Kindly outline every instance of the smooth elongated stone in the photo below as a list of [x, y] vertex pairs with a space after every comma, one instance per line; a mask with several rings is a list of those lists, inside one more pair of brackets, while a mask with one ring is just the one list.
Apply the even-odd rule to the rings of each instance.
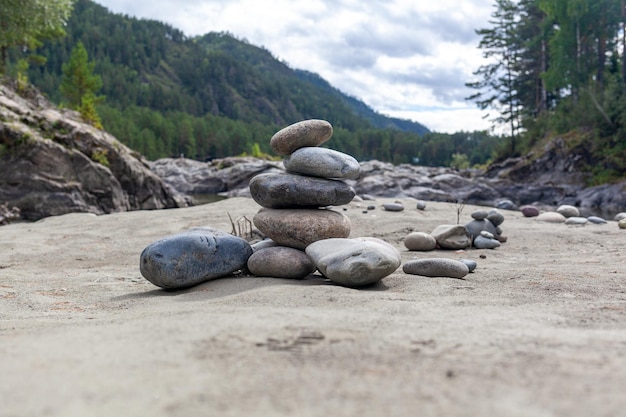
[[287, 172], [310, 176], [326, 178], [351, 179], [358, 177], [360, 170], [360, 166], [357, 160], [353, 157], [347, 154], [331, 149], [316, 147], [305, 147], [297, 150], [283, 160], [283, 163]]
[[270, 147], [277, 155], [289, 155], [298, 149], [311, 146], [318, 146], [329, 140], [333, 133], [333, 129], [331, 124], [324, 120], [314, 119], [310, 119], [295, 123], [284, 128], [274, 134], [270, 140]]
[[469, 273], [469, 268], [465, 263], [456, 260], [444, 258], [430, 258], [426, 259], [422, 259], [409, 261], [403, 265], [403, 270], [405, 273], [430, 277], [439, 277], [462, 278]]
[[350, 219], [343, 214], [329, 209], [261, 209], [253, 218], [254, 225], [265, 235], [280, 245], [304, 250], [310, 244], [319, 240], [331, 238], [347, 238], [350, 233]]
[[193, 286], [208, 280], [225, 276], [243, 268], [253, 252], [249, 243], [242, 238], [211, 228], [199, 228], [169, 236], [152, 243], [143, 250], [140, 256], [140, 271], [143, 277], [155, 285], [167, 289], [172, 289]]
[[304, 278], [315, 271], [316, 267], [303, 250], [293, 248], [280, 246], [275, 246], [262, 249], [255, 252], [248, 260], [247, 266], [249, 271], [253, 274], [257, 276], [298, 279]]
[[252, 198], [260, 205], [267, 208], [301, 208], [324, 207], [332, 205], [341, 205], [349, 203], [355, 196], [355, 190], [343, 181], [290, 174], [282, 174], [268, 173], [255, 176], [250, 180], [249, 187]]

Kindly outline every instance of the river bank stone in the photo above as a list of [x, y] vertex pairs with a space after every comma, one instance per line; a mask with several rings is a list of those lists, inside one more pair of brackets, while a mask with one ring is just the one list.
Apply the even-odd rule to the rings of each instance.
[[619, 220], [618, 225], [619, 228], [622, 229], [626, 229], [626, 217], [625, 219]]
[[500, 246], [502, 244], [494, 238], [490, 238], [482, 234], [475, 237], [473, 243], [474, 248], [479, 249], [494, 249]]
[[607, 224], [607, 221], [604, 219], [600, 217], [596, 216], [591, 216], [587, 217], [587, 219], [590, 223], [595, 224]]
[[471, 240], [467, 230], [463, 225], [441, 225], [437, 227], [430, 233], [435, 239], [438, 245], [443, 249], [454, 249], [452, 250], [465, 249], [471, 245]]
[[254, 225], [265, 235], [280, 245], [304, 250], [310, 244], [319, 240], [331, 238], [347, 238], [350, 233], [350, 220], [344, 214], [328, 209], [271, 209], [263, 208], [253, 218]]
[[536, 217], [536, 221], [540, 221], [552, 223], [564, 223], [566, 219], [566, 217], [559, 213], [555, 212], [545, 212]]
[[583, 217], [574, 216], [566, 219], [565, 222], [566, 225], [584, 225], [588, 223], [588, 222], [587, 218]]
[[567, 218], [572, 217], [580, 217], [580, 213], [578, 208], [574, 206], [570, 205], [560, 205], [556, 210], [557, 213], [561, 214], [565, 217]]
[[418, 275], [430, 277], [446, 277], [459, 279], [465, 277], [469, 272], [468, 266], [463, 262], [451, 259], [443, 258], [430, 258], [426, 259], [412, 260], [404, 263], [403, 267], [403, 271], [408, 274]]
[[353, 157], [347, 154], [332, 149], [317, 147], [304, 147], [295, 151], [284, 159], [283, 163], [287, 172], [304, 175], [324, 178], [353, 179], [357, 178], [360, 172], [360, 166], [357, 160]]
[[395, 212], [399, 212], [404, 210], [404, 205], [401, 203], [393, 202], [395, 203], [384, 203], [383, 206], [384, 210], [387, 211]]
[[140, 271], [143, 277], [155, 285], [167, 289], [174, 289], [192, 286], [208, 280], [225, 276], [242, 269], [246, 264], [253, 251], [249, 243], [242, 238], [211, 228], [199, 228], [166, 237], [152, 243], [143, 250], [140, 256]]
[[525, 205], [520, 208], [520, 210], [524, 216], [525, 217], [535, 217], [539, 216], [540, 212], [539, 208], [536, 207], [531, 205]]
[[431, 235], [427, 233], [423, 232], [411, 232], [406, 236], [404, 240], [404, 244], [407, 249], [411, 251], [430, 251], [435, 249], [437, 244], [435, 238]]
[[329, 140], [333, 133], [333, 129], [331, 124], [325, 120], [313, 119], [309, 119], [298, 122], [288, 126], [275, 133], [270, 140], [270, 147], [277, 155], [289, 155], [298, 149], [305, 147], [312, 147], [319, 146]]
[[343, 181], [290, 174], [267, 173], [258, 175], [250, 180], [249, 187], [252, 198], [260, 205], [267, 208], [301, 208], [322, 207], [347, 204], [353, 199], [356, 193], [354, 189]]
[[325, 239], [313, 243], [306, 248], [306, 253], [321, 273], [330, 280], [340, 285], [348, 287], [358, 287], [375, 283], [394, 272], [401, 265], [401, 256], [397, 249], [385, 241], [375, 238], [365, 237], [352, 239]]
[[316, 267], [304, 251], [294, 248], [279, 246], [274, 246], [258, 250], [253, 253], [248, 260], [247, 265], [249, 272], [257, 276], [294, 279], [301, 279], [311, 274], [315, 271]]

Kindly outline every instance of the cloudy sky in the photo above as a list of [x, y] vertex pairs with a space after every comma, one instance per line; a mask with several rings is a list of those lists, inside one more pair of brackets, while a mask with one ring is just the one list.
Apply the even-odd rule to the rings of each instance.
[[217, 31], [226, 31], [257, 46], [263, 47], [291, 67], [315, 72], [343, 92], [358, 98], [380, 113], [417, 121], [438, 132], [487, 129], [489, 124], [473, 103], [465, 100], [473, 91], [463, 85], [472, 79], [472, 73], [483, 63], [474, 29], [489, 27], [488, 21], [493, 10], [494, 0], [274, 0], [144, 0], [94, 0], [113, 12], [165, 22], [191, 36]]

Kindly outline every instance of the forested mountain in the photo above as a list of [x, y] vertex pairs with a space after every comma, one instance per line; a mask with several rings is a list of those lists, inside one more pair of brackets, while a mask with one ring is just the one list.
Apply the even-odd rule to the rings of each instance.
[[[357, 99], [344, 94], [317, 75], [303, 70], [295, 70], [273, 57], [271, 53], [227, 33], [213, 33], [191, 38], [167, 24], [116, 14], [89, 0], [77, 0], [66, 28], [66, 36], [43, 45], [35, 51], [46, 59], [45, 65], [31, 65], [28, 74], [29, 80], [55, 102], [64, 102], [59, 90], [64, 66], [78, 42], [83, 44], [103, 81], [100, 94], [107, 98], [97, 106], [103, 126], [123, 142], [151, 159], [180, 155], [200, 159], [241, 154], [270, 153], [269, 138], [279, 129], [291, 123], [310, 118], [325, 119], [332, 123], [335, 133], [328, 146], [353, 155], [360, 160], [375, 159], [397, 163], [418, 162], [425, 165], [483, 164], [491, 157], [499, 139], [484, 132], [460, 132], [454, 135], [431, 133], [421, 124], [380, 115]], [[11, 56], [14, 62], [23, 57], [23, 50], [14, 49]]]

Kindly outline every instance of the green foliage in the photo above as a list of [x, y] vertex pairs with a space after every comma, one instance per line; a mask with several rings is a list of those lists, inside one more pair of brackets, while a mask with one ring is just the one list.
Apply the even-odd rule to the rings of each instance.
[[452, 162], [450, 163], [450, 167], [455, 169], [460, 170], [466, 169], [470, 167], [470, 163], [468, 158], [467, 155], [460, 153], [454, 153], [452, 156]]
[[91, 158], [92, 160], [104, 166], [109, 167], [110, 163], [108, 159], [108, 150], [106, 149], [99, 148], [92, 151]]

